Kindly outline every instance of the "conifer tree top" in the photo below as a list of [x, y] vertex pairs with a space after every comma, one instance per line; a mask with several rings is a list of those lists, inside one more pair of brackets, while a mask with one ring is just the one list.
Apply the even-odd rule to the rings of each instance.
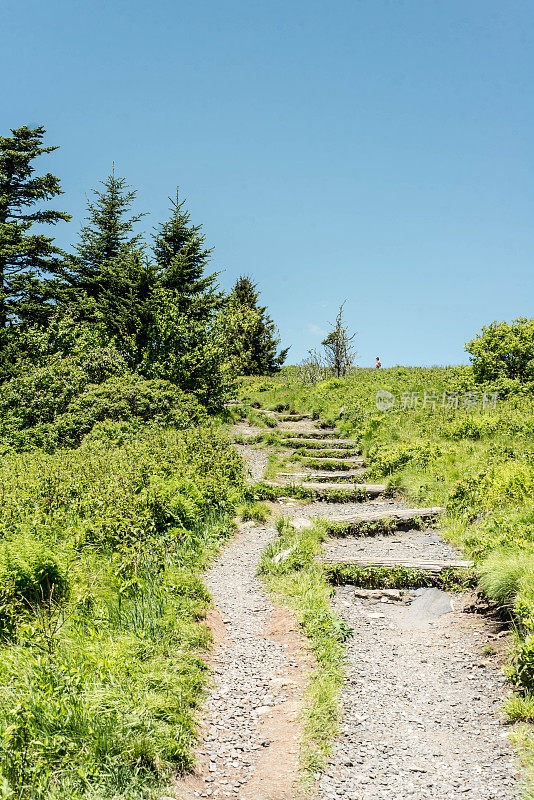
[[134, 227], [145, 214], [141, 213], [129, 215], [131, 206], [135, 199], [137, 192], [127, 185], [125, 178], [118, 178], [115, 174], [115, 165], [113, 164], [112, 173], [102, 182], [103, 190], [93, 189], [95, 199], [88, 202], [88, 218], [80, 233], [80, 241], [76, 248], [78, 257], [86, 264], [95, 267], [118, 257], [126, 252], [140, 248], [142, 244], [141, 234], [133, 234]]
[[185, 206], [185, 200], [180, 200], [178, 190], [175, 199], [171, 198], [171, 217], [157, 227], [154, 236], [153, 253], [160, 271], [162, 285], [167, 289], [172, 289], [185, 296], [193, 296], [214, 290], [218, 273], [204, 274], [211, 260], [212, 250], [205, 247], [205, 236], [200, 225], [192, 225], [189, 212]]

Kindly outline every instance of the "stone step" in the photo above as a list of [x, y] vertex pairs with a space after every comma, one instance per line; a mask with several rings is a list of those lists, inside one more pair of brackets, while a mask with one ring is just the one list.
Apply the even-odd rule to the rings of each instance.
[[337, 557], [324, 554], [317, 557], [320, 563], [327, 565], [335, 564], [340, 567], [347, 566], [355, 566], [365, 568], [371, 568], [375, 567], [379, 568], [394, 569], [398, 567], [432, 573], [438, 573], [443, 572], [448, 569], [472, 569], [475, 562], [464, 560], [409, 559], [394, 558], [370, 559], [361, 556], [345, 557], [341, 560]]
[[305, 448], [321, 450], [322, 449], [359, 449], [358, 441], [353, 440], [333, 438], [325, 439], [304, 437], [300, 438], [288, 437], [282, 439], [282, 444], [287, 447], [298, 448], [304, 447]]

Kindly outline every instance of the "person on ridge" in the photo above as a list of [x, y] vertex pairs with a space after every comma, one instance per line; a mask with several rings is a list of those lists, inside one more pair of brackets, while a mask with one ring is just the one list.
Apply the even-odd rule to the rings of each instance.
[[381, 368], [381, 363], [379, 358], [377, 355], [376, 360], [376, 362], [375, 366], [377, 369]]

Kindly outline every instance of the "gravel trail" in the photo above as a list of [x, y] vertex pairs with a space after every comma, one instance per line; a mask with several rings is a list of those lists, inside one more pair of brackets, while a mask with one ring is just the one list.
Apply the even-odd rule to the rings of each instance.
[[[518, 796], [517, 767], [499, 711], [503, 696], [503, 676], [481, 652], [491, 636], [487, 622], [458, 610], [439, 616], [412, 608], [403, 603], [362, 600], [351, 586], [336, 590], [335, 605], [338, 612], [354, 630], [354, 639], [348, 643], [348, 668], [344, 686], [340, 733], [327, 771], [318, 782], [320, 800], [332, 800], [343, 797], [352, 800], [422, 800], [426, 798], [437, 800], [513, 800]], [[461, 598], [453, 599], [453, 604], [461, 605]]]
[[335, 558], [341, 561], [356, 556], [364, 556], [370, 560], [377, 558], [422, 559], [455, 560], [463, 556], [440, 537], [439, 532], [433, 529], [396, 531], [388, 535], [380, 535], [372, 537], [357, 537], [349, 536], [329, 539], [323, 551], [330, 558]]
[[202, 797], [219, 798], [233, 797], [242, 800], [290, 800], [294, 797], [293, 786], [297, 779], [300, 730], [298, 719], [309, 666], [301, 651], [302, 642], [290, 615], [274, 608], [256, 574], [262, 551], [278, 535], [274, 527], [244, 524], [235, 539], [223, 552], [207, 575], [206, 584], [213, 598], [218, 618], [212, 626], [219, 641], [214, 653], [212, 687], [205, 705], [202, 723], [203, 741], [197, 755], [198, 766], [187, 787], [181, 787], [180, 798]]
[[[317, 778], [314, 800], [457, 800], [517, 800], [519, 789], [517, 767], [499, 710], [506, 687], [496, 660], [482, 652], [499, 635], [486, 619], [462, 611], [467, 598], [433, 589], [392, 593], [382, 596], [346, 586], [336, 590], [333, 602], [338, 613], [354, 629], [354, 638], [347, 642], [347, 669], [343, 689], [339, 732], [326, 772]], [[175, 797], [181, 800], [232, 798], [239, 800], [295, 800], [298, 775], [298, 756], [301, 731], [299, 721], [311, 665], [292, 615], [272, 604], [256, 574], [263, 549], [277, 536], [274, 526], [246, 523], [220, 556], [205, 578], [216, 609], [210, 620], [216, 643], [213, 659], [213, 678], [202, 720], [202, 737], [196, 772], [175, 785]], [[348, 555], [409, 558], [455, 558], [459, 555], [430, 528], [369, 537], [331, 538], [325, 551], [341, 560]], [[293, 500], [272, 504], [276, 511], [296, 517], [355, 515], [366, 510], [385, 512], [408, 507], [403, 501], [382, 498], [364, 503], [303, 503]], [[252, 480], [262, 479], [269, 452], [247, 445], [235, 445], [245, 460]], [[282, 423], [284, 430], [312, 430], [312, 421]], [[258, 431], [242, 423], [235, 432], [244, 436]]]

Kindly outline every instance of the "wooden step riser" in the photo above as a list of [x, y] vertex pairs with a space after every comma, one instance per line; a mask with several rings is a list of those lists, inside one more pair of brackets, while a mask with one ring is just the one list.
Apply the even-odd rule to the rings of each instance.
[[354, 482], [337, 483], [333, 482], [317, 483], [319, 482], [308, 482], [306, 481], [299, 484], [305, 488], [321, 491], [332, 489], [344, 490], [349, 491], [356, 490], [360, 490], [364, 491], [371, 496], [378, 496], [384, 494], [387, 487], [383, 484], [370, 484]]
[[283, 482], [299, 482], [304, 481], [321, 483], [326, 482], [330, 483], [347, 482], [353, 478], [356, 482], [366, 473], [364, 468], [359, 470], [348, 470], [343, 472], [323, 473], [278, 473], [276, 478]]
[[290, 439], [311, 439], [319, 441], [333, 439], [340, 439], [339, 432], [315, 432], [307, 431], [303, 432], [286, 430], [281, 431], [283, 440]]
[[360, 454], [358, 451], [323, 451], [320, 455], [316, 455], [317, 451], [304, 450], [300, 451], [296, 450], [294, 456], [299, 458], [308, 459], [319, 461], [321, 460], [329, 462], [334, 461], [339, 461], [351, 464], [358, 463], [362, 463], [359, 458]]
[[364, 466], [364, 460], [358, 457], [350, 457], [345, 460], [331, 459], [325, 458], [321, 459], [317, 459], [313, 457], [303, 457], [300, 463], [306, 467], [318, 469], [326, 469], [323, 465], [326, 462], [333, 467], [332, 471], [349, 471], [357, 465], [360, 466]]
[[317, 558], [324, 565], [352, 566], [367, 569], [381, 568], [390, 569], [402, 568], [409, 570], [416, 570], [433, 573], [439, 573], [451, 569], [473, 569], [474, 565], [473, 561], [460, 560], [448, 561], [444, 560], [422, 559], [402, 559], [398, 558], [380, 559], [366, 559], [363, 557], [348, 557], [341, 560], [337, 557], [323, 554]]

